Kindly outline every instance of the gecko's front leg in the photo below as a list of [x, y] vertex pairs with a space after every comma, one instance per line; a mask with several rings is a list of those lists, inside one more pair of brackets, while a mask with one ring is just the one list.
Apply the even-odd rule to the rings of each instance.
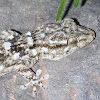
[[36, 58], [31, 58], [31, 62], [30, 60], [27, 61], [26, 59], [21, 62], [21, 64], [24, 63], [24, 67], [23, 65], [20, 65], [19, 64], [20, 68], [16, 67], [18, 68], [14, 67], [17, 71], [18, 69], [18, 72], [26, 78], [27, 78], [29, 82], [25, 84], [20, 86], [21, 89], [26, 89], [31, 86], [33, 87], [33, 96], [36, 96], [37, 94], [37, 86], [38, 86], [43, 89], [47, 88], [46, 87], [42, 82], [44, 80], [46, 80], [50, 77], [48, 76], [50, 75], [46, 74], [42, 76], [41, 77], [42, 71], [43, 70], [39, 69], [35, 72], [32, 68], [33, 68], [35, 63], [33, 63], [35, 59], [36, 61]]
[[50, 77], [48, 76], [50, 75], [46, 74], [43, 76], [41, 76], [42, 70], [40, 69], [39, 68], [36, 72], [36, 73], [33, 77], [29, 79], [29, 82], [24, 85], [21, 85], [20, 88], [24, 90], [25, 89], [26, 89], [31, 86], [33, 86], [33, 94], [32, 92], [33, 96], [36, 96], [37, 94], [37, 86], [38, 86], [43, 89], [45, 89], [47, 86], [42, 83], [43, 80], [46, 80]]
[[34, 58], [29, 59], [31, 58], [26, 58], [29, 56], [25, 56], [20, 59], [14, 64], [8, 67], [5, 66], [1, 71], [0, 69], [0, 75], [3, 74], [1, 75], [8, 74], [6, 73], [13, 71], [11, 70], [15, 70], [19, 72], [18, 73], [28, 80], [28, 83], [24, 84], [19, 87], [22, 89], [26, 89], [31, 86], [33, 87], [33, 96], [36, 96], [37, 94], [37, 86], [38, 86], [43, 89], [46, 87], [42, 82], [44, 80], [48, 79], [49, 77], [50, 76], [48, 74], [43, 75], [45, 76], [41, 76], [42, 71], [43, 70], [39, 69], [35, 72], [32, 68], [34, 68], [34, 64], [36, 63], [36, 59], [38, 59], [36, 57]]
[[[20, 35], [14, 31], [8, 30], [9, 31], [4, 31], [0, 36], [0, 76], [4, 75], [12, 71], [13, 70], [19, 71], [18, 72], [18, 73], [25, 77], [27, 80], [28, 78], [29, 83], [28, 83], [24, 85], [23, 86], [24, 89], [29, 87], [31, 86], [35, 87], [33, 89], [33, 95], [35, 95], [36, 87], [37, 85], [41, 87], [43, 87], [42, 80], [46, 79], [44, 77], [40, 77], [41, 72], [40, 69], [35, 72], [34, 73], [34, 69], [32, 69], [36, 63], [39, 59], [39, 53], [34, 46], [33, 41], [33, 36], [32, 38], [31, 33], [27, 33], [27, 34]], [[39, 72], [40, 74], [38, 74]]]

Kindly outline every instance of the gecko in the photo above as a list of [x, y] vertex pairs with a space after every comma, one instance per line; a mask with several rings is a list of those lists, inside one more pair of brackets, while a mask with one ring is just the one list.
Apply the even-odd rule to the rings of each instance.
[[[2, 76], [14, 70], [18, 71], [18, 73], [22, 75], [27, 79], [29, 80], [29, 82], [21, 87], [22, 89], [26, 89], [28, 87], [33, 86], [33, 95], [35, 95], [37, 91], [36, 87], [37, 85], [41, 87], [43, 87], [42, 80], [48, 79], [49, 77], [49, 75], [47, 74], [41, 77], [40, 76], [43, 70], [39, 69], [35, 72], [31, 69], [33, 68], [34, 70], [34, 66], [40, 58], [43, 59], [58, 60], [65, 57], [69, 55], [78, 49], [83, 47], [87, 45], [95, 39], [95, 33], [92, 29], [85, 27], [81, 25], [77, 25], [75, 21], [72, 19], [67, 18], [59, 22], [46, 24], [47, 25], [43, 25], [37, 29], [32, 32], [28, 32], [24, 34], [20, 34], [16, 31], [12, 30], [7, 30], [3, 31], [0, 35], [0, 76]], [[34, 72], [35, 74], [35, 75], [33, 74]]]

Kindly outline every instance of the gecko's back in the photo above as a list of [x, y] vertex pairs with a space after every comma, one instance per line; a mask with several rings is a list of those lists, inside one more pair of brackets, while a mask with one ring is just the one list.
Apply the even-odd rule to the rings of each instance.
[[[36, 30], [32, 33], [28, 32], [25, 34], [20, 35], [15, 31], [7, 30], [9, 31], [3, 31], [1, 35], [0, 36], [0, 74], [5, 67], [8, 68], [14, 65], [17, 65], [22, 63], [25, 65], [27, 62], [27, 66], [30, 62], [34, 65], [38, 59], [38, 57], [41, 57], [43, 59], [57, 60], [62, 58], [65, 57], [73, 52], [78, 48], [81, 48], [88, 44], [95, 38], [95, 34], [92, 30], [82, 26], [76, 25], [76, 23], [71, 19], [64, 19], [66, 20], [56, 23], [46, 24], [45, 26], [41, 26], [38, 30]], [[33, 59], [33, 64], [31, 61], [31, 59]], [[29, 66], [27, 67], [33, 67], [31, 66], [33, 65]]]

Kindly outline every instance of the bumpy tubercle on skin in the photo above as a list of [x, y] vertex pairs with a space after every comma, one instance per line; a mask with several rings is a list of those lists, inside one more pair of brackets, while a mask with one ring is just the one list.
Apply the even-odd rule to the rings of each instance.
[[21, 74], [27, 78], [29, 78], [33, 76], [32, 72], [28, 69], [34, 67], [34, 64], [40, 59], [38, 58], [54, 60], [58, 60], [69, 55], [77, 49], [85, 46], [91, 42], [95, 37], [95, 32], [90, 29], [82, 26], [76, 25], [76, 23], [71, 19], [66, 19], [62, 21], [57, 23], [46, 24], [46, 25], [41, 27], [32, 33], [28, 32], [24, 34], [21, 35], [19, 34], [15, 31], [9, 30], [5, 31], [4, 30], [0, 36], [0, 76], [1, 76], [10, 72], [13, 70], [16, 70]]

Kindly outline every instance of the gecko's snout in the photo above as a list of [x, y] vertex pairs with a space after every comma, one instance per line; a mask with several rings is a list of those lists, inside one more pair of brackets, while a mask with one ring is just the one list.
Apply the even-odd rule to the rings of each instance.
[[77, 47], [81, 48], [86, 45], [93, 41], [95, 39], [95, 35], [96, 36], [94, 31], [90, 29], [85, 30], [87, 29], [85, 29], [83, 33], [85, 34], [83, 34], [79, 36], [78, 35], [77, 42], [78, 40], [77, 45]]

